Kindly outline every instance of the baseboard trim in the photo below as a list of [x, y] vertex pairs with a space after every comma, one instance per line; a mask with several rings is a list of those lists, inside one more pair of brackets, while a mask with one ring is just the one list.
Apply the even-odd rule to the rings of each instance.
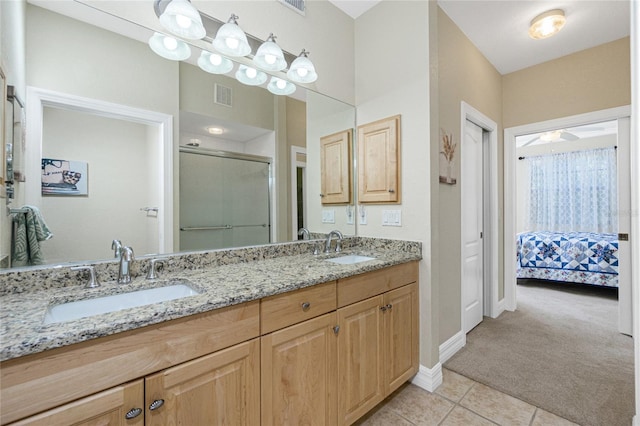
[[442, 366], [439, 361], [434, 367], [430, 368], [425, 367], [420, 364], [418, 372], [414, 378], [410, 381], [415, 385], [430, 392], [434, 392], [443, 382], [442, 371]]
[[443, 364], [454, 355], [461, 349], [466, 345], [466, 334], [461, 330], [453, 336], [442, 344], [440, 345], [439, 350], [439, 359], [441, 364]]

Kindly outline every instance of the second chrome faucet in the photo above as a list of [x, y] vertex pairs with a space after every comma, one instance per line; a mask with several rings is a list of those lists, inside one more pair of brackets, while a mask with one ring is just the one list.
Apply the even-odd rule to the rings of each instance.
[[133, 249], [128, 246], [123, 246], [120, 250], [120, 260], [119, 267], [118, 278], [117, 282], [121, 284], [127, 284], [131, 282], [131, 268], [133, 260], [135, 259]]
[[331, 247], [332, 236], [337, 236], [335, 252], [340, 252], [341, 250], [341, 243], [343, 239], [343, 234], [338, 230], [332, 230], [328, 235], [325, 244], [324, 253], [330, 253]]

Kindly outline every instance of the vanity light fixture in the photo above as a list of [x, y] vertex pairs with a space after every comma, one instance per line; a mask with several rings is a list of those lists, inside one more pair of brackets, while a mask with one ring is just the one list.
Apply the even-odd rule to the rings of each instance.
[[253, 63], [260, 68], [267, 71], [280, 71], [286, 68], [287, 64], [282, 50], [275, 42], [276, 37], [271, 32], [266, 41], [261, 44], [256, 53], [253, 59]]
[[208, 52], [203, 50], [197, 62], [199, 67], [203, 70], [210, 73], [215, 74], [223, 74], [227, 73], [233, 69], [233, 62], [227, 58], [215, 53]]
[[206, 35], [206, 31], [203, 25], [201, 17], [197, 9], [187, 0], [172, 0], [167, 5], [164, 11], [159, 17], [160, 23], [168, 30], [172, 33], [183, 38], [196, 40], [201, 39]]
[[293, 61], [286, 75], [292, 80], [299, 83], [311, 83], [317, 80], [318, 77], [313, 64], [308, 58], [309, 53], [304, 48], [299, 56]]
[[251, 51], [251, 48], [248, 42], [247, 37], [243, 30], [237, 24], [238, 15], [232, 14], [227, 23], [221, 26], [218, 30], [215, 38], [212, 42], [214, 48], [221, 53], [233, 57], [240, 57], [248, 55]]
[[287, 95], [291, 94], [296, 91], [296, 86], [292, 83], [282, 79], [276, 77], [272, 77], [267, 87], [270, 92], [276, 95]]
[[562, 29], [566, 22], [564, 11], [560, 9], [554, 9], [543, 13], [535, 17], [531, 22], [529, 30], [529, 36], [534, 39], [542, 39], [550, 37], [556, 34]]
[[155, 53], [164, 58], [170, 60], [181, 61], [189, 58], [191, 54], [191, 49], [185, 42], [169, 36], [162, 34], [156, 32], [149, 40], [149, 46]]
[[267, 79], [267, 75], [263, 72], [251, 67], [244, 65], [240, 65], [238, 70], [236, 72], [235, 76], [238, 81], [246, 85], [254, 86], [263, 84]]

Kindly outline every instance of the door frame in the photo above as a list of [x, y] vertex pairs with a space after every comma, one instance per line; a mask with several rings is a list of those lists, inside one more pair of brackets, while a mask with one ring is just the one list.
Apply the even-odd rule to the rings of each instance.
[[[515, 172], [517, 162], [515, 140], [516, 136], [542, 132], [560, 128], [573, 127], [598, 122], [631, 117], [631, 106], [623, 106], [534, 123], [504, 129], [504, 239], [503, 243], [504, 249], [504, 285], [505, 307], [508, 311], [513, 311], [517, 308], [516, 287], [517, 280], [515, 255], [516, 251], [516, 191]], [[631, 182], [631, 191], [633, 194], [635, 184]], [[631, 164], [632, 170], [635, 165]]]
[[[157, 143], [161, 146], [160, 153], [161, 166], [159, 170], [160, 176], [160, 209], [158, 213], [158, 237], [160, 253], [170, 253], [174, 252], [173, 244], [174, 240], [173, 159], [173, 119], [172, 115], [84, 97], [28, 86], [27, 90], [26, 111], [27, 116], [26, 139], [27, 150], [25, 154], [25, 175], [30, 176], [37, 176], [41, 174], [40, 166], [42, 155], [43, 123], [44, 107], [49, 107], [92, 114], [103, 117], [127, 121], [146, 125], [157, 129]], [[41, 194], [41, 182], [37, 179], [27, 179], [25, 186], [25, 204], [39, 205]]]
[[[298, 219], [297, 202], [297, 188], [295, 184], [297, 181], [297, 168], [299, 167], [303, 169], [303, 187], [306, 191], [306, 162], [299, 161], [297, 158], [299, 153], [306, 156], [307, 151], [306, 148], [295, 146], [291, 146], [290, 171], [291, 201], [291, 240], [296, 240], [298, 231], [297, 226]], [[304, 211], [303, 223], [307, 224], [306, 217], [306, 207]]]
[[[488, 147], [483, 146], [483, 151], [489, 154], [483, 158], [484, 219], [483, 224], [483, 267], [484, 271], [483, 294], [483, 315], [497, 318], [504, 309], [504, 304], [499, 299], [498, 274], [498, 180], [498, 126], [494, 121], [467, 103], [462, 100], [461, 105], [461, 122], [460, 126], [461, 143], [465, 133], [465, 126], [467, 119], [483, 129], [483, 142], [488, 137]], [[464, 332], [464, 295], [461, 294], [460, 303], [461, 309], [461, 331]], [[465, 178], [465, 168], [461, 159], [460, 168], [460, 180]], [[465, 212], [464, 207], [465, 194], [461, 192], [461, 214]], [[460, 245], [462, 253], [464, 243], [461, 232]], [[463, 265], [461, 261], [461, 278], [463, 277]], [[463, 288], [461, 279], [461, 293]]]

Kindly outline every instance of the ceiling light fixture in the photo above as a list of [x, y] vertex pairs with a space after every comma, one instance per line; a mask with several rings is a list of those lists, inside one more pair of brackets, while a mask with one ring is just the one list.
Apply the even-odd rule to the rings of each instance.
[[317, 80], [318, 77], [313, 64], [308, 58], [309, 53], [304, 48], [299, 56], [293, 61], [286, 75], [292, 80], [299, 83], [311, 83]]
[[556, 130], [552, 131], [549, 131], [544, 133], [540, 136], [540, 140], [547, 142], [552, 142], [556, 141], [560, 139], [564, 130]]
[[244, 65], [240, 65], [235, 75], [237, 80], [245, 85], [249, 85], [254, 86], [263, 84], [267, 79], [266, 73]]
[[296, 86], [292, 83], [282, 79], [276, 77], [272, 77], [267, 87], [270, 92], [277, 95], [287, 95], [291, 94], [296, 91]]
[[173, 34], [184, 38], [196, 40], [201, 39], [206, 35], [206, 31], [204, 27], [198, 10], [187, 0], [173, 0], [167, 5], [163, 13], [159, 16], [159, 20], [162, 25]]
[[251, 51], [246, 35], [242, 29], [237, 24], [238, 15], [232, 14], [227, 23], [221, 26], [218, 30], [215, 38], [212, 43], [215, 49], [224, 54], [234, 57], [240, 57], [248, 55]]
[[260, 45], [253, 59], [254, 64], [260, 68], [267, 71], [280, 71], [286, 68], [287, 64], [282, 51], [275, 41], [276, 37], [271, 32], [266, 41]]
[[185, 42], [166, 35], [162, 34], [156, 32], [149, 40], [149, 45], [154, 52], [160, 56], [166, 59], [180, 61], [188, 59], [191, 54], [191, 49]]
[[550, 37], [559, 32], [565, 24], [566, 20], [563, 9], [555, 9], [543, 13], [534, 18], [531, 22], [529, 30], [529, 36], [534, 39], [542, 39]]
[[208, 52], [203, 50], [197, 62], [199, 67], [203, 70], [210, 73], [215, 74], [223, 74], [227, 73], [233, 69], [233, 62], [227, 58], [215, 53]]
[[223, 129], [219, 127], [208, 127], [207, 129], [208, 133], [212, 134], [213, 135], [220, 135], [224, 133], [224, 129]]

